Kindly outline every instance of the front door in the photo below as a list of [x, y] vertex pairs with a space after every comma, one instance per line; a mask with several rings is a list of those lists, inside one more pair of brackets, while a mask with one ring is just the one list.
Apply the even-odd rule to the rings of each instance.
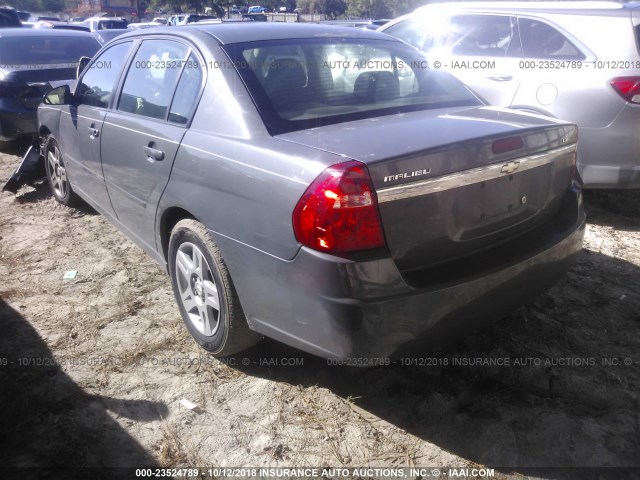
[[102, 210], [110, 215], [114, 214], [106, 189], [100, 158], [101, 132], [104, 118], [122, 68], [133, 42], [129, 41], [114, 45], [106, 50], [87, 67], [76, 87], [74, 97], [74, 105], [64, 106], [60, 117], [59, 142], [71, 183], [93, 206]]

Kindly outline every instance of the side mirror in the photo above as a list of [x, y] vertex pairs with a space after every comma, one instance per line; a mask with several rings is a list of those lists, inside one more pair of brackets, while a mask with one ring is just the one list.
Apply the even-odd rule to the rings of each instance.
[[81, 74], [84, 70], [91, 60], [91, 59], [92, 58], [83, 56], [79, 60], [79, 62], [76, 71], [76, 78], [79, 78]]
[[67, 105], [72, 103], [73, 96], [68, 85], [63, 85], [49, 91], [43, 98], [43, 103], [49, 105]]

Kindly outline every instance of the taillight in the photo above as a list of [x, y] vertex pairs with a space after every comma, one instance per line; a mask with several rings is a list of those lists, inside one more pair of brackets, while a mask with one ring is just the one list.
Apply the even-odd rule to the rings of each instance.
[[385, 243], [383, 231], [378, 210], [377, 200], [370, 176], [365, 165], [355, 160], [334, 165], [326, 169], [309, 187], [299, 201], [293, 213], [293, 226], [296, 237], [299, 242], [313, 249], [330, 253], [336, 253], [384, 247]]
[[636, 104], [640, 104], [640, 77], [636, 76], [631, 77], [618, 77], [613, 79], [610, 83], [617, 93], [627, 101]]

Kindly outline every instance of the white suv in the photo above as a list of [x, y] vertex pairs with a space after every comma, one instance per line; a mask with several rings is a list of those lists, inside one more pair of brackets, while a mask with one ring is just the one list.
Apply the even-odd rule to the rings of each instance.
[[556, 117], [576, 123], [580, 128], [580, 138], [578, 168], [586, 186], [594, 188], [640, 188], [640, 3], [621, 4], [610, 2], [519, 2], [499, 2], [449, 3], [428, 5], [383, 26], [379, 30], [407, 42], [428, 54], [429, 68], [448, 69], [473, 89], [490, 104]]

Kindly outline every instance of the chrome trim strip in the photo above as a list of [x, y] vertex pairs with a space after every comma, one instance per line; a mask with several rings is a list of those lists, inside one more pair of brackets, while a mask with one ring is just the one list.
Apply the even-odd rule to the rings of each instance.
[[[476, 168], [408, 184], [398, 185], [380, 189], [376, 191], [379, 203], [419, 196], [430, 194], [454, 188], [461, 187], [494, 179], [504, 175], [514, 175], [518, 173], [552, 163], [560, 156], [577, 149], [576, 143], [539, 154], [511, 160]], [[512, 166], [517, 163], [519, 168], [510, 172], [511, 168], [503, 169], [509, 165]]]

